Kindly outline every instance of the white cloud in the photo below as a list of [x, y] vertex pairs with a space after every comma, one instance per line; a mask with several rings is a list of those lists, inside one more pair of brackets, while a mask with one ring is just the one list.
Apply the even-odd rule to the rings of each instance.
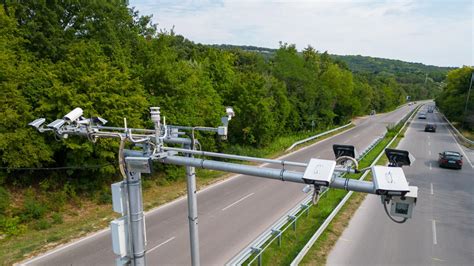
[[295, 43], [300, 50], [309, 44], [321, 51], [338, 54], [355, 54], [398, 59], [408, 61], [447, 66], [473, 65], [473, 2], [458, 2], [458, 7], [442, 2], [402, 1], [257, 1], [162, 1], [146, 3], [137, 0], [130, 3], [143, 14], [152, 14], [159, 27], [170, 29], [174, 26], [176, 32], [195, 42], [225, 44], [242, 44], [277, 48], [279, 41]]

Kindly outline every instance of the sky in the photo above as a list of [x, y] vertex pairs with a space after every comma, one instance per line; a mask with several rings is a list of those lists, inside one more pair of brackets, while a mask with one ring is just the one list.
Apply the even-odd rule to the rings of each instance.
[[474, 65], [474, 0], [416, 0], [394, 1], [370, 0], [302, 0], [298, 1], [250, 0], [231, 1], [225, 0], [189, 1], [171, 0], [129, 0], [130, 7], [134, 7], [142, 15], [152, 15], [154, 23], [158, 24], [159, 29], [175, 32], [196, 43], [217, 44], [248, 45], [278, 49], [280, 41], [284, 43], [295, 44], [299, 51], [310, 45], [321, 52], [343, 55], [361, 55], [394, 59], [440, 66], [451, 66]]

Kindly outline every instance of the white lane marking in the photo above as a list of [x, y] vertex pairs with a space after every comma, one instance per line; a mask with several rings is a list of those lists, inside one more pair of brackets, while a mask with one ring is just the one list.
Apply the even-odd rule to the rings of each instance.
[[464, 155], [464, 157], [468, 162], [470, 164], [471, 168], [474, 168], [474, 166], [467, 155], [464, 150], [460, 145], [456, 139], [453, 135], [452, 131], [446, 126], [446, 127], [451, 134], [450, 133], [451, 137], [455, 140], [455, 142], [461, 151]]
[[173, 237], [172, 237], [158, 245], [148, 250], [147, 249], [147, 253], [149, 253], [162, 246], [171, 241], [175, 239], [174, 235]]
[[345, 144], [348, 143], [352, 140], [350, 139], [348, 139], [342, 142]]
[[[19, 263], [19, 265], [26, 265], [61, 251], [79, 243], [86, 240], [101, 236], [101, 234], [108, 233], [111, 231], [108, 227], [101, 230], [88, 235], [81, 238], [79, 240], [68, 243], [63, 246], [60, 246], [37, 256], [31, 259]], [[343, 131], [324, 139], [317, 141], [312, 144], [293, 151], [272, 159], [280, 160], [291, 156], [295, 154], [311, 148], [320, 144], [328, 141], [336, 137], [349, 132], [357, 128], [363, 124], [360, 124], [348, 129], [343, 130]], [[153, 215], [152, 214], [177, 204], [186, 199], [186, 195], [184, 195], [175, 199], [171, 201], [155, 207], [145, 212], [144, 211], [145, 216]], [[230, 177], [214, 183], [199, 190], [196, 194], [199, 194], [217, 187], [238, 178], [244, 174], [236, 174], [230, 176]], [[386, 115], [401, 109], [399, 108], [394, 111], [387, 113], [383, 113], [375, 115], [377, 116]], [[258, 165], [258, 167], [263, 167], [270, 164], [265, 162], [264, 164]]]
[[431, 195], [435, 194], [434, 193], [433, 188], [433, 184], [431, 182]]
[[436, 225], [435, 220], [432, 220], [432, 224], [433, 238], [433, 244], [435, 245], [437, 244], [436, 229]]
[[357, 138], [361, 135], [357, 134], [356, 134], [352, 137]]
[[229, 205], [222, 209], [222, 211], [224, 211], [229, 208], [242, 201], [251, 196], [255, 194], [256, 193], [251, 193], [247, 195], [233, 203]]
[[432, 152], [431, 154], [431, 150], [428, 151], [430, 152], [428, 152], [431, 157]]
[[430, 161], [429, 168], [431, 171], [432, 169], [432, 163]]
[[428, 134], [428, 139], [430, 139], [430, 136]]
[[95, 237], [98, 237], [105, 233], [108, 233], [110, 229], [106, 228], [93, 234], [93, 235], [86, 236], [74, 242], [71, 242], [63, 246], [61, 246], [55, 249], [38, 256], [33, 258], [30, 260], [23, 262], [19, 263], [19, 265], [28, 265], [34, 262], [43, 258], [51, 255], [55, 253], [63, 250], [77, 244], [86, 240], [88, 240]]
[[428, 146], [431, 146], [431, 142], [429, 140], [428, 142]]

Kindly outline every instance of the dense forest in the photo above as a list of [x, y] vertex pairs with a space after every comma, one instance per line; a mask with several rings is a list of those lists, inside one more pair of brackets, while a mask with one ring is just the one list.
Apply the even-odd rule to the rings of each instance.
[[[26, 125], [35, 118], [43, 117], [50, 121], [61, 117], [75, 107], [83, 107], [86, 116], [98, 115], [107, 119], [112, 126], [121, 126], [125, 116], [130, 127], [150, 127], [148, 107], [159, 106], [170, 124], [217, 126], [226, 106], [233, 106], [237, 115], [230, 123], [228, 142], [222, 142], [211, 136], [200, 136], [206, 150], [225, 150], [234, 145], [264, 147], [281, 135], [310, 130], [313, 120], [318, 130], [345, 123], [352, 117], [367, 114], [370, 110], [389, 111], [404, 103], [407, 95], [420, 99], [432, 97], [439, 81], [443, 80], [445, 69], [433, 69], [441, 74], [427, 81], [398, 75], [396, 70], [378, 71], [355, 71], [352, 64], [309, 46], [298, 52], [295, 45], [282, 43], [278, 49], [266, 56], [260, 51], [249, 51], [233, 47], [228, 49], [195, 43], [171, 31], [159, 31], [149, 17], [140, 15], [124, 3], [103, 1], [2, 1], [0, 12], [0, 197], [0, 231], [5, 229], [12, 219], [27, 221], [42, 216], [37, 211], [42, 206], [24, 204], [23, 209], [9, 210], [9, 190], [40, 186], [64, 201], [63, 195], [50, 192], [56, 190], [72, 195], [79, 193], [88, 194], [109, 184], [117, 178], [116, 159], [117, 141], [107, 140], [93, 144], [84, 139], [72, 138], [67, 141], [58, 141], [51, 135], [38, 133]], [[49, 167], [72, 167], [66, 171], [45, 171]]]
[[460, 128], [474, 132], [474, 91], [472, 87], [474, 82], [474, 67], [465, 66], [463, 67], [449, 72], [446, 79], [446, 85], [441, 93], [436, 98], [436, 103], [439, 109], [452, 121], [459, 125]]
[[[329, 55], [338, 65], [351, 70], [354, 76], [374, 76], [391, 78], [395, 79], [401, 88], [409, 95], [411, 100], [415, 100], [431, 98], [439, 94], [444, 84], [443, 83], [447, 72], [455, 68], [449, 67], [441, 67], [401, 61], [397, 60], [357, 55], [335, 55], [331, 54]], [[215, 47], [228, 50], [235, 49], [240, 49], [259, 53], [268, 60], [272, 59], [278, 50], [267, 48], [252, 46], [238, 46], [225, 44], [223, 45], [212, 45]]]

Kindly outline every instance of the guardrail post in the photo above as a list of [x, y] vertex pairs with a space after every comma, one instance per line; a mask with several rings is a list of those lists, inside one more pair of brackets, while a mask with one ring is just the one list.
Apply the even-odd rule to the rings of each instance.
[[261, 266], [262, 264], [262, 255], [261, 253], [262, 249], [260, 248], [254, 247], [250, 248], [252, 249], [252, 252], [257, 254], [257, 260], [258, 266]]
[[305, 212], [306, 217], [308, 217], [309, 213], [309, 209], [310, 205], [308, 204], [301, 204], [302, 211], [303, 209]]
[[283, 231], [279, 230], [272, 229], [272, 234], [277, 236], [278, 240], [278, 246], [281, 247], [281, 244], [282, 232]]
[[288, 215], [288, 219], [294, 223], [292, 223], [293, 231], [296, 231], [296, 216], [292, 215]]

